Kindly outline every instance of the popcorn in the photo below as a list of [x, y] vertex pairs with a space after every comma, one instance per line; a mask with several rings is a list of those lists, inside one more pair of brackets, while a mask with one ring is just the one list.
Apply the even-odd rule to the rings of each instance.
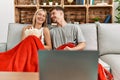
[[26, 37], [30, 35], [34, 35], [39, 38], [42, 34], [42, 30], [34, 29], [36, 28], [32, 28], [30, 29], [26, 29], [25, 31], [25, 35]]

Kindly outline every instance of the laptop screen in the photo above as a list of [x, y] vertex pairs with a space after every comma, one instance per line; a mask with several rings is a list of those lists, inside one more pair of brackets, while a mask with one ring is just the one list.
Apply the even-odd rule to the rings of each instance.
[[52, 50], [50, 51], [39, 51], [39, 61], [40, 75], [39, 73], [40, 77], [40, 80], [97, 80], [98, 68], [98, 56], [99, 52], [97, 51], [62, 51]]

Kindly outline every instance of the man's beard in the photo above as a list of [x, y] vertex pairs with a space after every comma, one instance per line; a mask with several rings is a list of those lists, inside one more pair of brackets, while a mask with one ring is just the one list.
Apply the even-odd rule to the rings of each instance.
[[52, 21], [56, 23], [57, 21], [57, 19], [52, 19]]

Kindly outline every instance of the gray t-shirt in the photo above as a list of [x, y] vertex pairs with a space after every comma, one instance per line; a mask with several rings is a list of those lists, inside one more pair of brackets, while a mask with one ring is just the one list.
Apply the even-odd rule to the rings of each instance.
[[63, 27], [56, 27], [51, 29], [50, 32], [52, 41], [53, 49], [57, 48], [58, 47], [63, 44], [70, 42], [77, 44], [77, 43], [81, 42], [85, 42], [85, 40], [80, 28], [79, 25], [73, 24], [67, 24]]

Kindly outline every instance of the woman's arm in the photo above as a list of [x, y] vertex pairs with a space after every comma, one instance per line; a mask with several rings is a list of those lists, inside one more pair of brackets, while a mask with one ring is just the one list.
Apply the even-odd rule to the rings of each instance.
[[46, 27], [45, 26], [43, 33], [44, 31], [44, 37], [46, 45], [44, 45], [45, 49], [50, 50], [52, 49], [51, 39], [50, 34], [50, 32], [48, 28]]
[[21, 40], [23, 40], [25, 37], [25, 32], [26, 28], [24, 26], [22, 30]]

